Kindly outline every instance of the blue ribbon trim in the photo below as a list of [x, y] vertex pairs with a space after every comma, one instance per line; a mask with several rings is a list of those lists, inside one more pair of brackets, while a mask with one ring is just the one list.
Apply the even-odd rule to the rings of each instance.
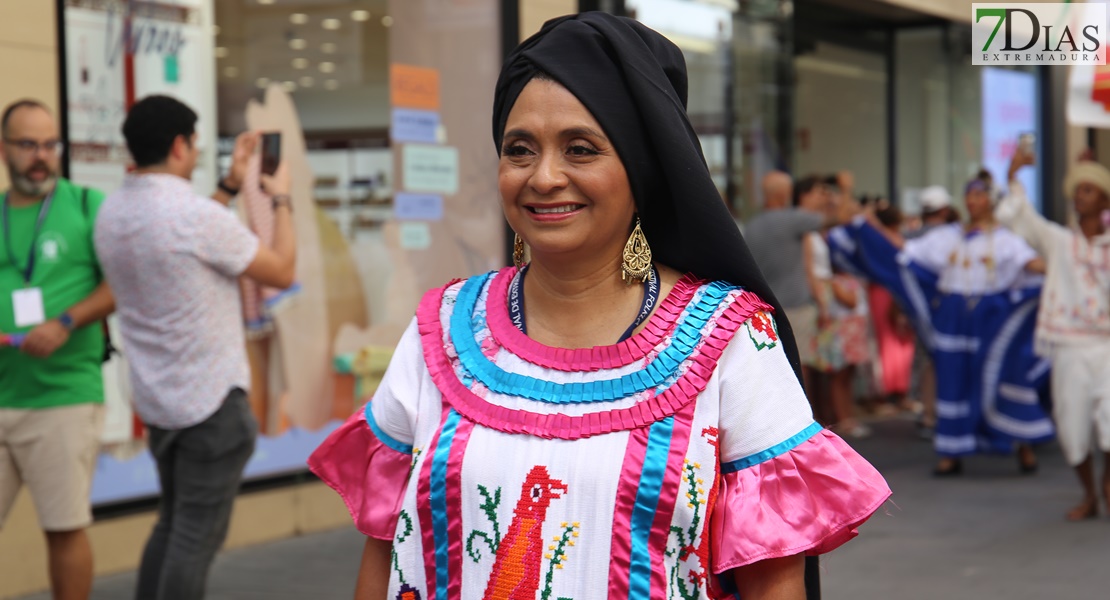
[[447, 591], [449, 574], [447, 497], [446, 483], [447, 465], [451, 449], [460, 419], [460, 414], [451, 408], [441, 429], [438, 443], [434, 451], [430, 473], [430, 504], [433, 528], [434, 552], [436, 567], [436, 598], [448, 598]]
[[631, 520], [631, 548], [629, 582], [629, 598], [649, 598], [651, 594], [651, 581], [652, 567], [649, 540], [659, 501], [669, 458], [675, 423], [674, 415], [653, 424], [649, 431], [647, 446], [635, 503]]
[[370, 403], [367, 403], [364, 409], [364, 413], [366, 422], [372, 432], [384, 445], [397, 452], [411, 455], [414, 449], [412, 445], [405, 444], [393, 438], [384, 432], [377, 423], [372, 413]]
[[788, 452], [810, 439], [824, 428], [816, 421], [797, 434], [786, 440], [764, 451], [733, 461], [721, 464], [721, 474], [726, 474], [736, 472], [770, 460]]
[[472, 316], [481, 291], [491, 276], [469, 278], [458, 294], [450, 324], [451, 337], [463, 368], [479, 382], [495, 393], [558, 404], [609, 401], [624, 398], [664, 384], [691, 355], [701, 340], [701, 330], [730, 292], [738, 288], [722, 282], [708, 283], [696, 305], [687, 308], [687, 313], [673, 335], [671, 344], [645, 368], [619, 378], [590, 382], [556, 383], [507, 372], [499, 368], [483, 354], [475, 338], [475, 327], [483, 323], [472, 323]]

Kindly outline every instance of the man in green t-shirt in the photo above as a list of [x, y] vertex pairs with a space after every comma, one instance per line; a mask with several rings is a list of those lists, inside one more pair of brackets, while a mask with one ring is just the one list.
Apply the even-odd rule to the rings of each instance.
[[7, 107], [0, 118], [0, 155], [7, 167], [12, 187], [0, 198], [0, 336], [0, 388], [0, 528], [5, 520], [23, 483], [28, 487], [48, 543], [50, 576], [55, 599], [87, 600], [92, 585], [92, 553], [85, 530], [91, 523], [89, 497], [103, 415], [103, 386], [100, 369], [105, 344], [100, 323], [115, 308], [111, 291], [102, 280], [93, 242], [94, 221], [105, 194], [76, 186], [58, 175], [62, 147], [55, 118], [39, 101], [22, 100]]

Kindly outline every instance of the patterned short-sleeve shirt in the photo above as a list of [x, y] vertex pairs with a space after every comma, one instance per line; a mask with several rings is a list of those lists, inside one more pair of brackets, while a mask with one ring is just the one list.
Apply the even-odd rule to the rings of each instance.
[[215, 412], [231, 388], [248, 389], [250, 381], [237, 279], [255, 257], [260, 242], [224, 205], [195, 193], [189, 181], [169, 174], [147, 174], [129, 177], [121, 189], [108, 196], [96, 221], [95, 242], [105, 275], [115, 294], [124, 350], [129, 362], [135, 409], [145, 423], [170, 430], [194, 426]]

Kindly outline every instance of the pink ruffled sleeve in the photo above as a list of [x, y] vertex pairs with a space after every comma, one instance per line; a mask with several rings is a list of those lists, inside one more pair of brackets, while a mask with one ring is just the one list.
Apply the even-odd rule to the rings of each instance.
[[831, 551], [857, 535], [858, 529], [892, 494], [879, 472], [836, 435], [814, 424], [791, 439], [762, 453], [722, 465], [721, 485], [711, 524], [713, 569], [717, 574], [762, 560], [800, 554], [815, 555]]
[[815, 424], [807, 397], [786, 357], [770, 314], [762, 313], [746, 323], [729, 344], [720, 362], [720, 483], [711, 521], [711, 563], [715, 574], [762, 560], [801, 554], [819, 554], [833, 550], [856, 535], [858, 529], [892, 494], [880, 473], [836, 435]]
[[431, 384], [424, 364], [419, 332], [414, 318], [400, 339], [390, 364], [371, 401], [333, 432], [309, 458], [308, 464], [311, 470], [342, 497], [358, 529], [367, 536], [392, 541], [412, 467], [415, 440], [413, 430], [420, 399], [428, 394]]
[[412, 461], [412, 447], [391, 439], [375, 425], [369, 403], [365, 409], [353, 415], [315, 450], [307, 462], [310, 470], [340, 495], [344, 501], [357, 529], [365, 535], [383, 540], [393, 540]]

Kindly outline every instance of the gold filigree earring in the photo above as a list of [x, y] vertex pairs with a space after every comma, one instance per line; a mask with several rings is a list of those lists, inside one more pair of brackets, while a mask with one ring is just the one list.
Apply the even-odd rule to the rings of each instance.
[[513, 259], [514, 266], [519, 269], [525, 265], [525, 246], [523, 241], [519, 234], [514, 234]]
[[644, 283], [650, 275], [652, 264], [652, 255], [650, 247], [642, 231], [638, 216], [635, 226], [624, 248], [622, 258], [622, 280], [629, 284], [636, 282]]

